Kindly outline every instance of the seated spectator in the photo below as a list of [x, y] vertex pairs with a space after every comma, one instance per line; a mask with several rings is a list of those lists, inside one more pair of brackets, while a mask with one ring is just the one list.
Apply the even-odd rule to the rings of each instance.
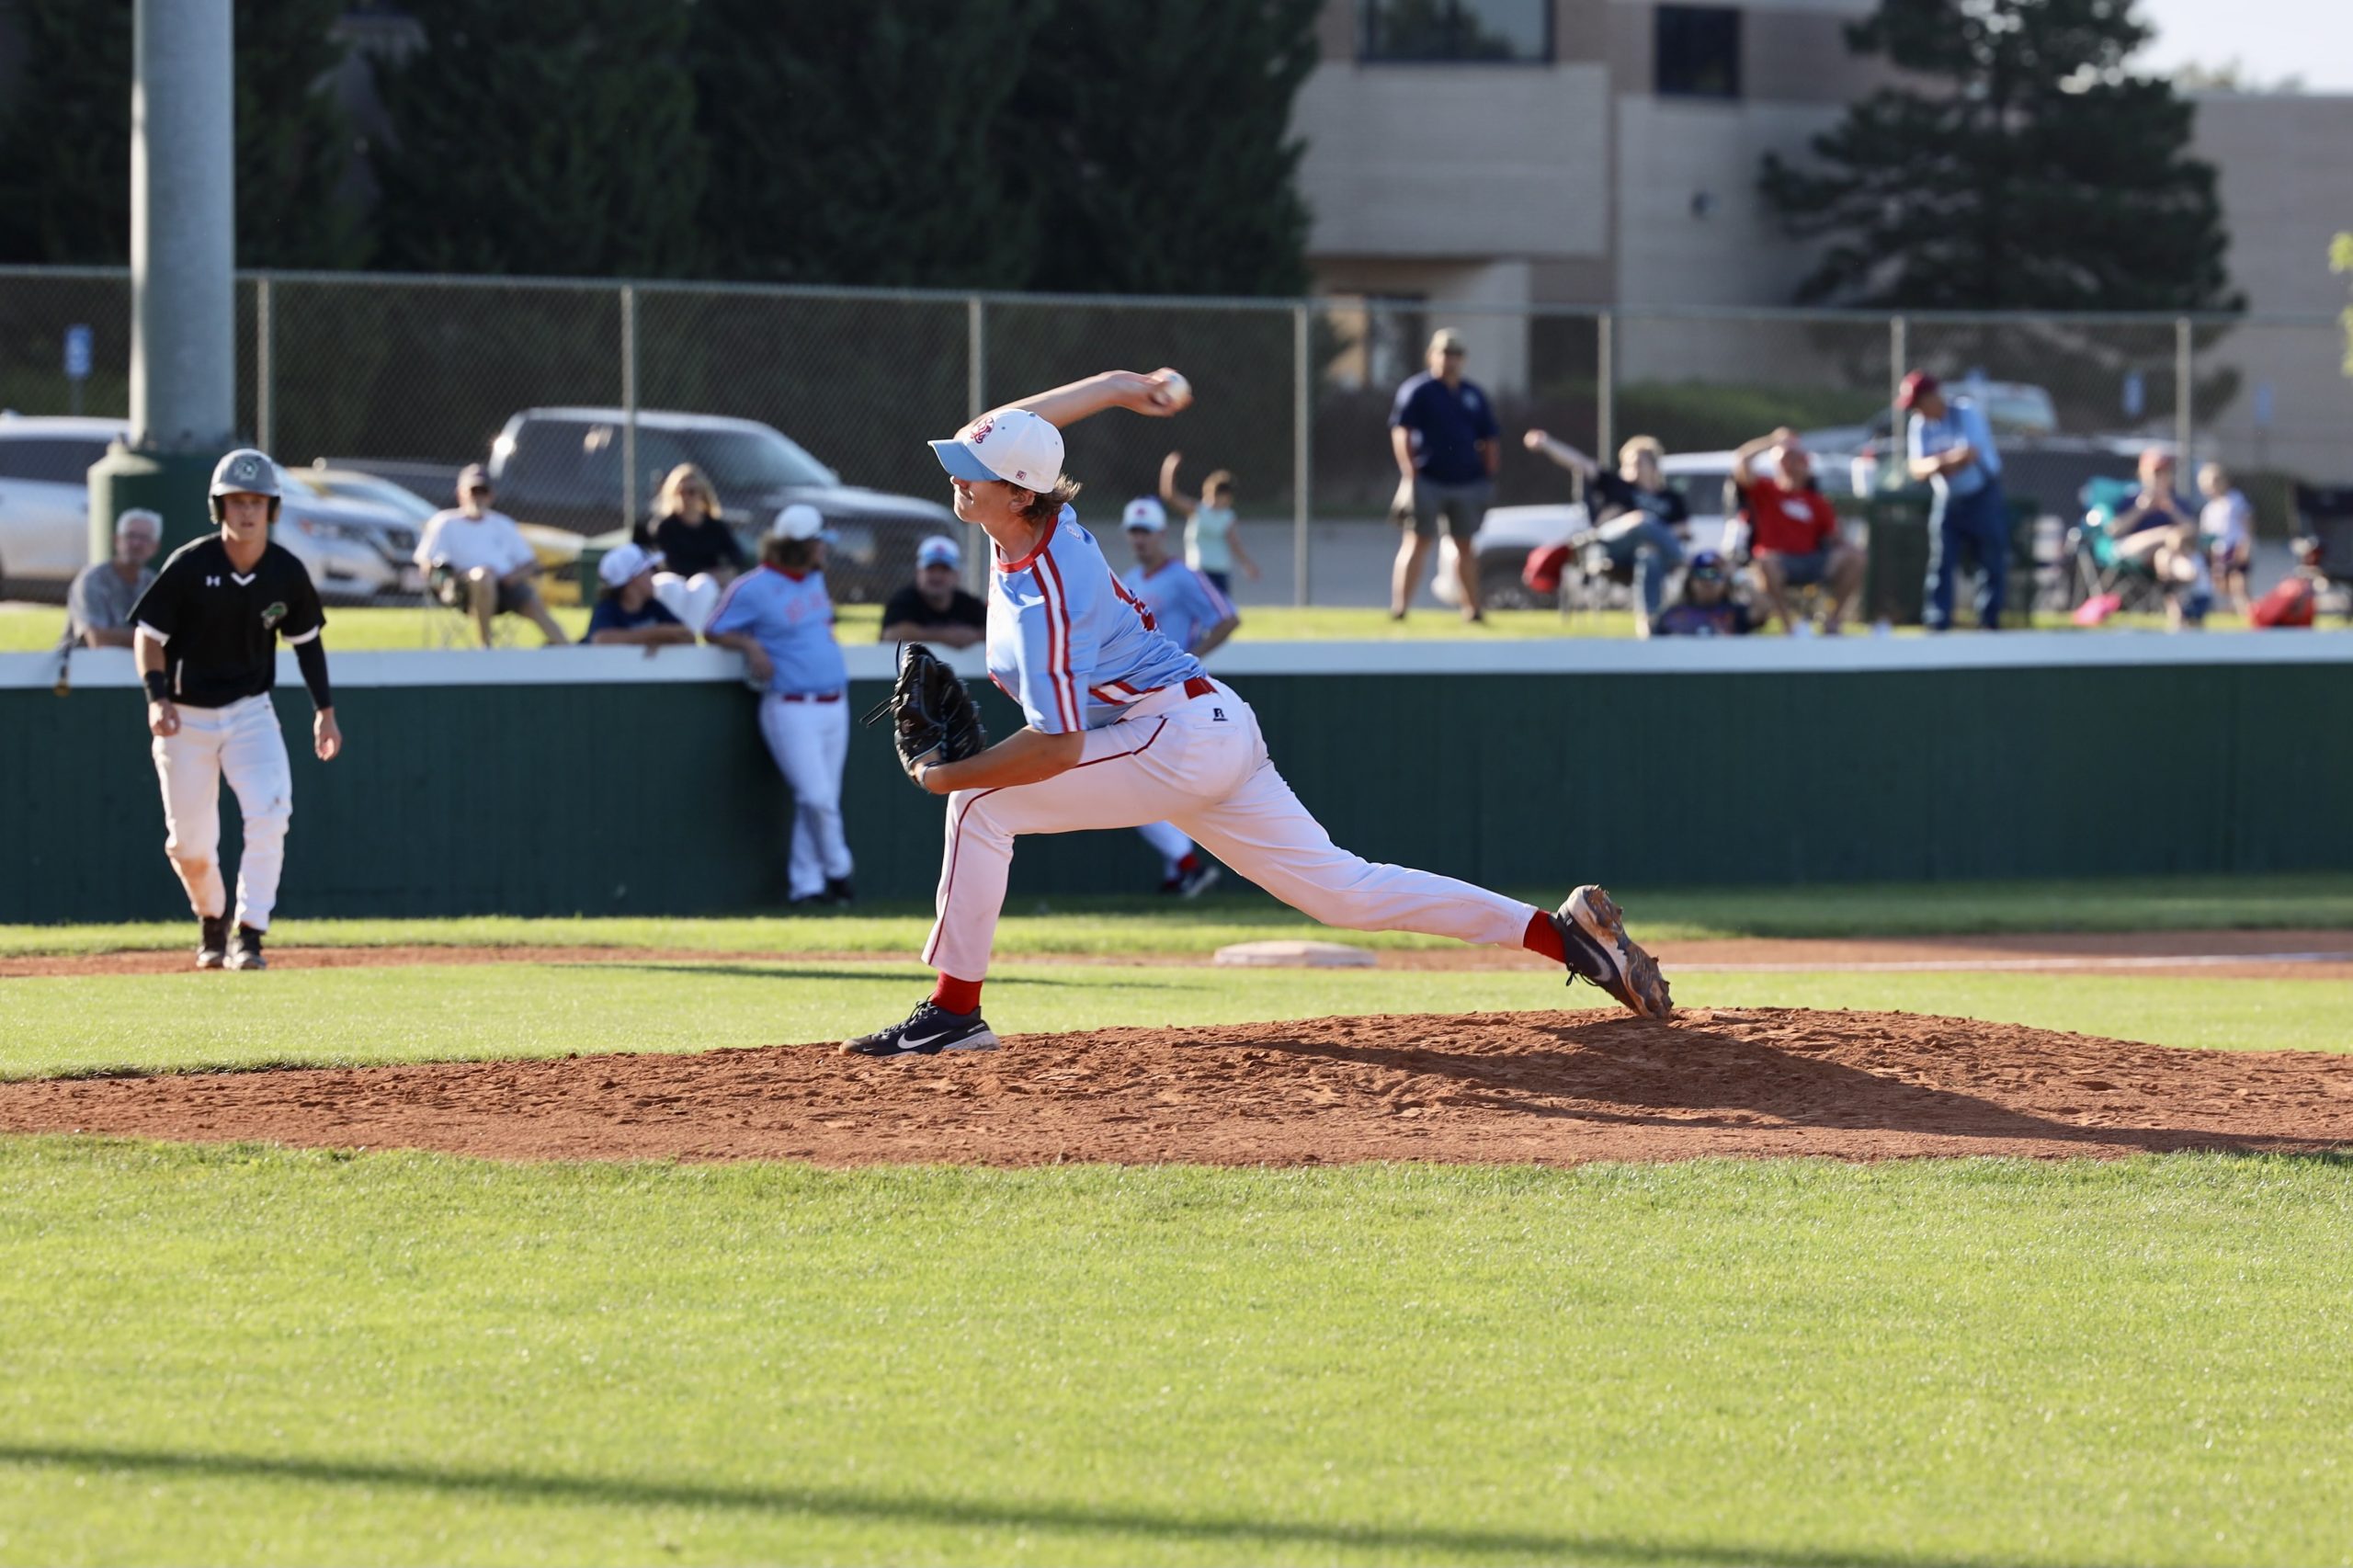
[[916, 551], [915, 580], [895, 593], [883, 608], [879, 640], [887, 642], [924, 642], [953, 649], [969, 647], [985, 641], [987, 615], [984, 603], [960, 586], [961, 549], [955, 540], [936, 534], [922, 540]]
[[[1835, 507], [1813, 483], [1811, 460], [1794, 431], [1785, 427], [1745, 444], [1734, 452], [1732, 472], [1748, 518], [1752, 565], [1758, 585], [1786, 632], [1794, 635], [1811, 634], [1812, 625], [1797, 621], [1789, 604], [1790, 588], [1818, 585], [1830, 602], [1820, 627], [1826, 635], [1839, 632], [1863, 580], [1863, 554], [1842, 538]], [[1759, 472], [1758, 461], [1769, 457], [1769, 472]]]
[[1731, 597], [1731, 576], [1723, 557], [1713, 550], [1700, 550], [1691, 556], [1679, 598], [1655, 617], [1651, 631], [1655, 635], [1722, 636], [1745, 635], [1756, 631], [1759, 623], [1750, 607]]
[[653, 520], [637, 530], [633, 542], [660, 556], [665, 564], [654, 577], [654, 593], [679, 620], [699, 635], [707, 625], [725, 585], [751, 564], [728, 524], [719, 500], [707, 476], [693, 463], [681, 463], [667, 474], [654, 499]]
[[67, 595], [67, 624], [58, 647], [61, 653], [85, 647], [131, 647], [134, 634], [129, 613], [157, 575], [149, 564], [158, 551], [163, 523], [160, 515], [143, 507], [122, 511], [115, 522], [112, 558], [85, 567], [74, 578]]
[[483, 648], [494, 645], [493, 622], [501, 612], [523, 615], [540, 628], [549, 646], [569, 642], [542, 602], [532, 581], [540, 572], [537, 558], [509, 517], [492, 509], [493, 489], [483, 466], [472, 463], [460, 474], [460, 506], [438, 512], [426, 522], [414, 559], [426, 572], [429, 589], [443, 605], [474, 619]]
[[2251, 560], [2254, 520], [2253, 507], [2242, 492], [2234, 487], [2229, 472], [2218, 462], [2207, 462], [2199, 472], [2198, 485], [2206, 501], [2200, 513], [2200, 531], [2210, 570], [2242, 614], [2248, 610], [2247, 573]]
[[1660, 614], [1667, 578], [1684, 561], [1683, 545], [1688, 534], [1689, 510], [1683, 496], [1665, 483], [1662, 468], [1664, 447], [1654, 437], [1639, 435], [1620, 445], [1617, 472], [1604, 472], [1593, 458], [1536, 428], [1525, 432], [1524, 446], [1585, 478], [1586, 507], [1597, 536], [1609, 552], [1614, 566], [1632, 568], [1641, 608], [1635, 622], [1638, 636], [1647, 636]]
[[2166, 593], [2168, 623], [2174, 630], [2201, 622], [2212, 598], [2211, 581], [2199, 540], [2197, 511], [2175, 489], [2178, 464], [2173, 454], [2156, 447], [2143, 450], [2138, 462], [2140, 490], [2110, 526], [2109, 533], [2120, 560], [2153, 578]]
[[664, 558], [633, 543], [625, 543], [607, 553], [598, 563], [598, 577], [604, 590], [592, 611], [585, 640], [594, 645], [641, 645], [650, 656], [664, 645], [693, 644], [698, 639], [654, 595], [654, 582]]

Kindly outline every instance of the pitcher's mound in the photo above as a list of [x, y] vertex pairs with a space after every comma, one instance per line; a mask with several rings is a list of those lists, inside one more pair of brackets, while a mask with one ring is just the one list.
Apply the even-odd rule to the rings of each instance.
[[837, 1165], [885, 1162], [1022, 1164], [1066, 1161], [1290, 1164], [1382, 1159], [1563, 1163], [1726, 1155], [1821, 1155], [1856, 1159], [1937, 1155], [2113, 1156], [2151, 1150], [2307, 1151], [2353, 1145], [2353, 1056], [2180, 1051], [1995, 1024], [1905, 1015], [1763, 1008], [1687, 1013], [1669, 1025], [1597, 1012], [1355, 1017], [1172, 1030], [1123, 1029], [1011, 1038], [999, 1052], [867, 1062], [816, 1046], [349, 1070], [292, 1070], [0, 1084], [0, 1131], [81, 1131], [188, 1140], [255, 1140], [342, 1147], [416, 1147], [508, 1158], [800, 1158]]

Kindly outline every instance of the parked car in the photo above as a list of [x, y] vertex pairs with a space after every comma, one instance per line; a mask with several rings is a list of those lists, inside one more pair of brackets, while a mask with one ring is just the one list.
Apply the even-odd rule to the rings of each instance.
[[[851, 602], [883, 599], [905, 583], [916, 544], [927, 534], [962, 531], [951, 510], [937, 502], [843, 484], [836, 473], [774, 427], [753, 420], [679, 412], [640, 410], [636, 417], [640, 505], [649, 505], [665, 476], [679, 462], [695, 462], [709, 475], [747, 553], [756, 551], [758, 532], [784, 505], [798, 502], [816, 506], [835, 532], [826, 575], [835, 597]], [[624, 495], [621, 453], [625, 412], [618, 408], [568, 407], [528, 409], [512, 416], [493, 445], [489, 465], [501, 509], [518, 519], [588, 535], [605, 535], [620, 522]]]
[[[129, 435], [129, 422], [113, 418], [0, 415], [0, 579], [54, 595], [90, 560], [88, 470], [104, 456], [110, 443]], [[363, 501], [335, 498], [280, 468], [284, 501], [273, 538], [303, 562], [323, 595], [354, 598], [400, 589], [417, 540], [415, 527], [392, 509]]]
[[[1554, 603], [1552, 597], [1535, 594], [1522, 580], [1521, 573], [1531, 551], [1562, 544], [1591, 527], [1586, 505], [1574, 502], [1490, 508], [1472, 541], [1484, 604], [1493, 608], [1532, 608]], [[1682, 494], [1691, 513], [1688, 548], [1722, 548], [1726, 524], [1724, 498], [1731, 474], [1731, 452], [1669, 455], [1661, 465], [1666, 483]], [[1451, 540], [1444, 540], [1433, 591], [1441, 603], [1459, 605], [1461, 595], [1451, 569]]]

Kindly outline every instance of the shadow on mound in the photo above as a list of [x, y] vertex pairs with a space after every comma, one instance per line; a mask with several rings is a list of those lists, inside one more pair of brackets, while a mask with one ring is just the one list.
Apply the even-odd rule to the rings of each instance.
[[519, 1062], [0, 1084], [0, 1131], [81, 1131], [171, 1139], [256, 1140], [334, 1147], [416, 1147], [504, 1158], [795, 1158], [820, 1162], [1310, 1164], [1365, 1160], [1569, 1163], [1737, 1155], [2105, 1157], [2170, 1149], [2302, 1153], [2353, 1147], [2353, 1056], [2178, 1051], [1976, 1021], [1893, 1014], [1756, 1009], [1691, 1013], [1671, 1023], [1569, 1013], [1332, 1018], [1175, 1030], [1119, 1029], [1009, 1039], [1002, 1052], [874, 1063], [812, 1046]]

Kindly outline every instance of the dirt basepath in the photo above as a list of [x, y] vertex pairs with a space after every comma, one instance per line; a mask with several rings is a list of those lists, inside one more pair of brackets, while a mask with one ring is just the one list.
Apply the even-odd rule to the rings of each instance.
[[[2353, 931], [2281, 930], [1946, 937], [1877, 940], [1749, 938], [1662, 943], [1655, 949], [1670, 971], [1749, 972], [1793, 971], [1912, 972], [2017, 970], [2328, 980], [2353, 980]], [[271, 947], [274, 970], [499, 963], [775, 962], [793, 960], [843, 963], [909, 963], [910, 954], [733, 952], [583, 946]], [[185, 972], [191, 968], [192, 949], [0, 958], [0, 979], [55, 976], [150, 975]], [[1380, 967], [1417, 970], [1542, 969], [1552, 966], [1533, 955], [1500, 948], [1380, 949]], [[1006, 961], [1019, 963], [1199, 965], [1210, 961], [1203, 954], [1020, 956]]]
[[1569, 1013], [1339, 1018], [1182, 1030], [1122, 1029], [1012, 1038], [1001, 1052], [871, 1063], [813, 1046], [353, 1070], [301, 1070], [0, 1084], [0, 1132], [75, 1131], [202, 1141], [256, 1139], [318, 1147], [414, 1147], [504, 1158], [795, 1158], [838, 1165], [901, 1161], [1020, 1165], [1065, 1160], [1288, 1165], [1384, 1159], [1570, 1163], [1737, 1155], [2109, 1157], [2161, 1150], [2308, 1151], [2353, 1147], [2353, 1055], [2189, 1051], [1992, 1024], [1895, 1014], [1755, 1009], [1691, 1012], [1671, 1024]]

